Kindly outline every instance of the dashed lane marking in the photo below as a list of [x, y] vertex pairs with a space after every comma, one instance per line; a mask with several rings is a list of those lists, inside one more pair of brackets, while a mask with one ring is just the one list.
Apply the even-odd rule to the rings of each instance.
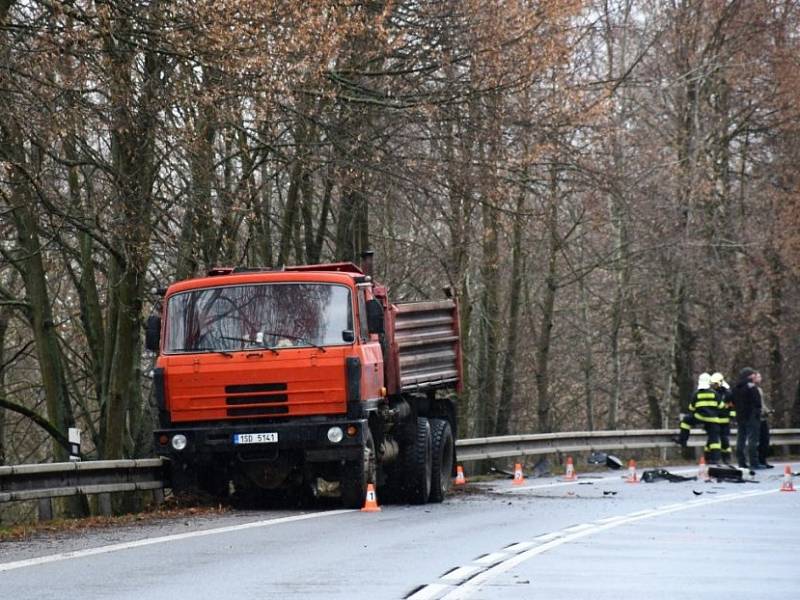
[[506, 552], [496, 552], [487, 554], [475, 560], [473, 564], [483, 565], [487, 565], [492, 566], [508, 558], [509, 554]]
[[442, 594], [452, 589], [452, 586], [440, 584], [429, 584], [421, 588], [405, 598], [405, 600], [433, 600]]
[[530, 559], [567, 543], [624, 525], [651, 518], [702, 506], [717, 504], [734, 500], [776, 493], [777, 489], [770, 490], [755, 490], [721, 495], [713, 498], [699, 499], [667, 505], [652, 509], [638, 511], [625, 515], [603, 518], [590, 523], [574, 525], [558, 531], [538, 536], [532, 541], [514, 543], [502, 549], [502, 551], [481, 556], [469, 565], [455, 568], [447, 573], [437, 582], [423, 586], [406, 598], [410, 600], [463, 600], [475, 592], [488, 581]]
[[462, 582], [468, 579], [484, 569], [486, 567], [478, 566], [463, 566], [454, 569], [448, 572], [440, 578], [440, 580], [449, 582], [458, 583]]

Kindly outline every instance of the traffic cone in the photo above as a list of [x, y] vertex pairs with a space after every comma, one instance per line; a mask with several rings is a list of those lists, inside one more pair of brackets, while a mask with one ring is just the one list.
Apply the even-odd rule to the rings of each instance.
[[568, 481], [573, 481], [577, 479], [577, 475], [575, 471], [572, 457], [568, 455], [566, 465], [566, 471], [564, 479]]
[[786, 465], [785, 468], [783, 481], [780, 490], [782, 492], [795, 492], [796, 490], [793, 484], [793, 476], [792, 471], [790, 465]]
[[458, 486], [462, 485], [466, 485], [467, 481], [463, 471], [463, 467], [459, 465], [457, 468], [457, 473], [456, 477], [454, 481], [454, 485]]
[[380, 512], [381, 510], [377, 503], [375, 489], [373, 484], [369, 482], [367, 489], [364, 507], [360, 510], [363, 512]]
[[639, 479], [637, 474], [636, 463], [634, 459], [630, 459], [628, 471], [628, 475], [625, 479], [626, 483], [639, 483]]
[[514, 477], [512, 483], [514, 485], [523, 485], [525, 482], [521, 463], [515, 463]]
[[705, 481], [709, 481], [709, 474], [705, 458], [702, 454], [699, 459], [698, 467], [698, 480]]

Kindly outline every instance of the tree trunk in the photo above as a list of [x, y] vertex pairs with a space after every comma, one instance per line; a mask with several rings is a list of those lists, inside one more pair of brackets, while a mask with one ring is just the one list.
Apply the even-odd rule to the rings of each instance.
[[[784, 321], [783, 312], [783, 293], [785, 277], [784, 273], [785, 269], [777, 252], [772, 248], [767, 248], [767, 255], [768, 268], [767, 275], [767, 287], [769, 291], [769, 302], [768, 317], [766, 321], [766, 330], [769, 352], [769, 362], [768, 373], [770, 394], [768, 398], [768, 406], [777, 414], [785, 418], [789, 408], [785, 400], [784, 391], [784, 364], [780, 328]], [[774, 422], [774, 426], [779, 424]]]
[[[0, 310], [0, 398], [6, 398], [6, 351], [5, 353], [6, 338], [10, 317], [10, 311], [5, 307]], [[5, 432], [6, 412], [5, 408], [0, 407], [0, 466], [6, 465], [6, 449]], [[2, 22], [2, 15], [0, 15], [0, 22]]]
[[358, 262], [361, 254], [368, 246], [368, 207], [366, 199], [360, 188], [359, 182], [351, 178], [346, 188], [342, 190], [337, 224], [336, 247], [337, 260]]
[[541, 314], [539, 332], [535, 346], [535, 382], [537, 397], [537, 433], [548, 433], [552, 431], [552, 403], [549, 393], [549, 366], [555, 302], [558, 287], [557, 278], [557, 259], [561, 242], [558, 229], [558, 169], [554, 164], [550, 169], [550, 187], [548, 201], [546, 227], [549, 241], [548, 245], [547, 266], [541, 301]]
[[[151, 51], [144, 52], [141, 88], [137, 90], [131, 72], [136, 58], [126, 40], [131, 24], [119, 14], [107, 43], [112, 68], [110, 101], [113, 108], [112, 150], [116, 201], [124, 220], [116, 235], [116, 246], [122, 250], [122, 258], [114, 257], [110, 284], [115, 287], [116, 319], [108, 324], [109, 329], [113, 328], [113, 344], [105, 347], [113, 353], [110, 363], [110, 377], [106, 402], [104, 441], [102, 451], [103, 458], [112, 459], [123, 458], [129, 429], [127, 420], [130, 407], [139, 401], [136, 368], [140, 347], [141, 317], [151, 230], [153, 191], [156, 169], [155, 144], [154, 138], [159, 101], [164, 81], [161, 75], [163, 56]], [[157, 23], [160, 5], [153, 5], [151, 17]], [[136, 113], [129, 109], [136, 105]]]
[[509, 299], [508, 332], [503, 366], [500, 395], [498, 403], [497, 425], [495, 429], [496, 435], [507, 435], [510, 431], [510, 423], [514, 401], [516, 368], [518, 359], [518, 337], [520, 326], [519, 319], [521, 304], [523, 264], [522, 249], [523, 218], [521, 213], [524, 209], [524, 195], [520, 194], [517, 200], [514, 218], [512, 246], [512, 263]]
[[478, 368], [478, 382], [477, 399], [479, 403], [478, 422], [478, 435], [490, 435], [495, 429], [495, 421], [497, 413], [497, 369], [499, 344], [498, 344], [500, 316], [499, 311], [499, 272], [498, 210], [490, 203], [489, 197], [485, 197], [482, 204], [482, 217], [483, 227], [481, 277], [483, 284], [480, 306], [480, 335], [481, 343]]
[[[15, 257], [15, 266], [22, 276], [29, 306], [27, 314], [32, 329], [45, 397], [49, 422], [59, 431], [64, 433], [74, 425], [74, 420], [53, 316], [47, 283], [47, 277], [39, 234], [39, 225], [34, 210], [35, 204], [30, 194], [21, 195], [29, 187], [17, 171], [14, 188], [16, 208], [11, 213], [17, 232], [19, 249]], [[68, 452], [59, 444], [53, 444], [53, 454], [56, 462], [68, 459]], [[26, 168], [20, 163], [20, 168]]]

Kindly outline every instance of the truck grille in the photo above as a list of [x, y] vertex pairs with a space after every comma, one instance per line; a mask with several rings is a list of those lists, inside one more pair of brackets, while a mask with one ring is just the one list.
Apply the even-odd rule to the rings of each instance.
[[232, 417], [253, 416], [273, 415], [278, 414], [288, 414], [288, 406], [282, 406], [249, 407], [243, 408], [231, 408], [227, 409], [227, 415]]
[[267, 406], [228, 408], [227, 415], [236, 417], [284, 414], [288, 413], [287, 383], [265, 383], [261, 384], [230, 385], [225, 387], [226, 397], [226, 404], [230, 406], [259, 404]]

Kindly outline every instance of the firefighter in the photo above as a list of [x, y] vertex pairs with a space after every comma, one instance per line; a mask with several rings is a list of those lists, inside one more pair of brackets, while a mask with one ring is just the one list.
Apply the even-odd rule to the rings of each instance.
[[716, 464], [720, 462], [720, 451], [721, 447], [719, 433], [720, 429], [719, 420], [719, 413], [720, 401], [718, 395], [711, 387], [710, 374], [702, 373], [698, 379], [698, 386], [689, 404], [689, 410], [692, 414], [695, 421], [703, 425], [707, 435], [707, 440], [704, 448], [706, 461], [711, 464]]
[[702, 425], [704, 423], [695, 416], [694, 400], [696, 393], [702, 389], [708, 389], [710, 375], [705, 372], [698, 377], [698, 387], [689, 404], [689, 412], [681, 415], [680, 428], [680, 432], [678, 437], [673, 439], [674, 442], [686, 448], [689, 438], [691, 429]]
[[721, 448], [720, 449], [721, 459], [724, 464], [730, 464], [732, 453], [730, 445], [730, 425], [731, 419], [736, 417], [735, 407], [733, 401], [733, 395], [729, 385], [725, 380], [723, 374], [716, 372], [711, 375], [710, 380], [712, 389], [717, 393], [719, 401], [719, 435]]

